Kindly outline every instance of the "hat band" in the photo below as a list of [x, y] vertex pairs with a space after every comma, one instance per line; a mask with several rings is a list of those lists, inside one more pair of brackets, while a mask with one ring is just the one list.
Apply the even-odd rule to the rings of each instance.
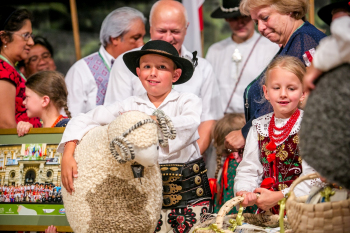
[[224, 12], [232, 12], [239, 11], [239, 7], [229, 8], [225, 8], [222, 6], [220, 6], [221, 10]]
[[153, 52], [162, 53], [168, 55], [175, 56], [177, 56], [170, 53], [166, 52], [162, 50], [151, 49], [147, 49], [142, 51], [149, 51]]

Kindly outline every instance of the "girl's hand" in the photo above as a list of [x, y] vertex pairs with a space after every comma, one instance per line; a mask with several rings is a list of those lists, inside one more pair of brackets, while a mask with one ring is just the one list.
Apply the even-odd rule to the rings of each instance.
[[281, 191], [271, 191], [264, 188], [258, 188], [254, 190], [254, 193], [260, 193], [260, 195], [256, 202], [256, 203], [258, 207], [264, 210], [268, 210], [278, 204], [278, 200], [279, 202], [284, 196]]
[[74, 153], [76, 145], [76, 143], [72, 141], [66, 143], [62, 159], [61, 168], [61, 180], [63, 185], [66, 189], [68, 193], [73, 194], [71, 193], [75, 191], [74, 189], [73, 182], [73, 178], [77, 178], [78, 176], [77, 168], [77, 164], [74, 158]]
[[244, 199], [242, 203], [241, 204], [243, 207], [252, 206], [255, 204], [256, 204], [258, 198], [257, 197], [256, 193], [249, 192], [245, 191], [240, 191], [236, 193], [236, 196], [240, 196], [244, 197]]
[[19, 137], [23, 136], [29, 132], [30, 128], [33, 128], [33, 125], [32, 124], [28, 122], [20, 121], [19, 123], [18, 121], [17, 128], [17, 133]]

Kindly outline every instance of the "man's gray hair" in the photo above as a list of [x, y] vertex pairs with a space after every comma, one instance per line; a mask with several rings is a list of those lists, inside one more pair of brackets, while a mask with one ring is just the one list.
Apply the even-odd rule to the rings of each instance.
[[[152, 21], [154, 10], [161, 1], [156, 1], [158, 2], [154, 3], [150, 11], [149, 20], [150, 26], [152, 26]], [[188, 16], [186, 8], [184, 6], [184, 11], [183, 13], [185, 18], [186, 24], [187, 26], [188, 20]]]
[[121, 36], [122, 36], [129, 31], [131, 26], [132, 22], [133, 21], [137, 19], [141, 19], [145, 25], [146, 19], [143, 14], [143, 13], [133, 8], [127, 7], [122, 7], [113, 11], [109, 14], [107, 16], [104, 20], [101, 27], [100, 34], [100, 40], [101, 44], [105, 47], [111, 42], [109, 38], [115, 38]]

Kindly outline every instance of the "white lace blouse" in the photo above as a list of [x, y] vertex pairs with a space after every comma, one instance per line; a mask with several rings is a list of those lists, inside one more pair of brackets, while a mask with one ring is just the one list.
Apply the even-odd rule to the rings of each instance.
[[[263, 173], [263, 166], [260, 161], [260, 153], [258, 139], [258, 134], [268, 138], [268, 127], [273, 113], [269, 113], [254, 120], [251, 127], [247, 137], [242, 161], [237, 168], [236, 176], [234, 182], [234, 192], [235, 194], [240, 191], [244, 191], [253, 192], [257, 188], [259, 188], [262, 181]], [[319, 179], [315, 180], [311, 180], [305, 181], [296, 186], [294, 191], [297, 196], [301, 196], [308, 195], [310, 191], [311, 187], [317, 183], [322, 183]], [[302, 162], [302, 171], [301, 176], [316, 172], [313, 168], [308, 165], [303, 159]], [[291, 131], [290, 135], [292, 135], [299, 132], [303, 113], [301, 109], [300, 115], [294, 126]], [[275, 123], [276, 127], [281, 127], [285, 125], [289, 119], [275, 118]], [[285, 195], [289, 192], [289, 188], [287, 188], [281, 191]], [[285, 142], [282, 140], [277, 146]], [[279, 134], [279, 131], [274, 133]]]

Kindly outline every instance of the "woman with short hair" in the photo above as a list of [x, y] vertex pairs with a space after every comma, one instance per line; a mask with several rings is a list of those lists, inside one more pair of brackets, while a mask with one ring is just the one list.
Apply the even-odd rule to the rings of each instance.
[[27, 58], [29, 52], [34, 43], [32, 36], [31, 14], [26, 9], [17, 10], [11, 7], [1, 7], [0, 10], [0, 104], [1, 108], [0, 115], [0, 128], [16, 128], [19, 121], [23, 121], [31, 123], [35, 127], [42, 127], [39, 118], [29, 118], [26, 113], [26, 109], [23, 104], [23, 100], [25, 99], [25, 83], [26, 79], [22, 73], [14, 67], [17, 62]]
[[[287, 55], [299, 58], [306, 66], [310, 66], [312, 60], [312, 56], [321, 39], [325, 37], [326, 35], [308, 22], [303, 20], [308, 11], [309, 5], [308, 1], [304, 0], [297, 0], [293, 1], [287, 0], [281, 0], [277, 1], [271, 0], [242, 0], [240, 4], [240, 11], [246, 15], [250, 15], [258, 27], [259, 32], [271, 41], [280, 45], [281, 47], [276, 56], [280, 56]], [[266, 114], [272, 112], [272, 106], [268, 101], [264, 101], [263, 96], [262, 84], [265, 74], [264, 70], [259, 76], [246, 87], [244, 94], [246, 125], [239, 131], [233, 131], [226, 136], [225, 145], [227, 149], [236, 149], [244, 147], [246, 137], [254, 119]]]

